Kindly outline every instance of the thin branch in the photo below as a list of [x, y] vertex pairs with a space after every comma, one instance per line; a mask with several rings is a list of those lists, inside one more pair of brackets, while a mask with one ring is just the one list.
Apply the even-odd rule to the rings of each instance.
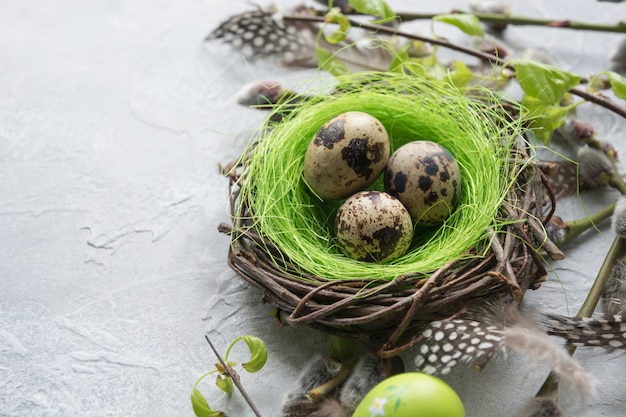
[[226, 373], [232, 380], [234, 384], [240, 392], [243, 397], [257, 417], [262, 417], [260, 413], [243, 387], [240, 382], [239, 376], [223, 359], [209, 338], [208, 334], [205, 334], [205, 338], [224, 369]]
[[[561, 28], [586, 31], [593, 31], [619, 33], [626, 33], [626, 25], [623, 21], [616, 24], [601, 24], [577, 21], [566, 19], [560, 20], [536, 18], [532, 17], [515, 15], [474, 12], [467, 12], [460, 10], [452, 10], [451, 14], [471, 14], [477, 17], [481, 22], [505, 25], [506, 24], [522, 26], [539, 26], [553, 28]], [[415, 20], [425, 20], [433, 18], [443, 13], [431, 14], [433, 13], [410, 13], [397, 12], [397, 17], [404, 22]]]
[[[385, 26], [360, 22], [350, 19], [349, 20], [352, 26], [394, 36], [400, 36], [409, 39], [416, 40], [440, 46], [467, 54], [486, 61], [492, 62], [501, 66], [505, 66], [512, 71], [515, 70], [513, 65], [507, 61], [494, 55], [453, 43], [443, 38], [435, 38], [409, 33]], [[569, 92], [587, 101], [605, 108], [625, 118], [626, 118], [626, 109], [620, 106], [608, 98], [597, 94], [593, 94], [578, 88], [571, 88]], [[285, 20], [314, 22], [322, 23], [325, 21], [323, 16], [295, 16], [287, 15], [282, 17]]]

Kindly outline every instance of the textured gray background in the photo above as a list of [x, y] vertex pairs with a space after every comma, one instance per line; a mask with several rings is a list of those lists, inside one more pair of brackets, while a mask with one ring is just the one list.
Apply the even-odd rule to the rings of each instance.
[[[266, 341], [270, 356], [264, 371], [241, 377], [264, 416], [278, 416], [280, 391], [297, 373], [304, 359], [325, 349], [323, 336], [304, 328], [277, 328], [258, 292], [249, 287], [226, 266], [227, 238], [216, 231], [219, 222], [228, 220], [226, 182], [218, 173], [217, 164], [235, 158], [264, 115], [235, 105], [234, 95], [245, 82], [279, 76], [289, 85], [312, 75], [308, 72], [287, 71], [265, 63], [250, 64], [219, 44], [204, 45], [201, 39], [225, 17], [253, 7], [245, 1], [148, 1], [8, 0], [0, 4], [0, 271], [0, 416], [192, 416], [189, 393], [196, 378], [212, 367], [215, 359], [203, 337], [207, 331], [220, 349], [239, 334], [256, 334]], [[494, 359], [480, 375], [460, 367], [445, 379], [460, 393], [470, 417], [509, 416], [539, 388], [549, 369], [513, 354]], [[528, 297], [528, 302], [552, 311], [574, 314], [580, 305], [613, 237], [605, 225], [566, 248], [568, 260], [555, 263], [548, 283]], [[610, 67], [609, 54], [621, 37], [617, 35], [542, 28], [511, 27], [505, 39], [516, 48], [543, 48], [553, 55], [557, 64], [582, 76]], [[566, 391], [563, 403], [573, 416], [623, 416], [625, 358], [582, 349], [575, 355], [599, 380], [598, 396], [583, 410]], [[586, 0], [540, 2], [510, 1], [514, 13], [612, 23], [626, 16], [626, 6]], [[624, 120], [586, 104], [580, 114], [594, 122], [601, 136], [623, 149]], [[566, 219], [577, 218], [617, 198], [617, 193], [606, 189], [584, 203], [572, 197], [558, 208]], [[207, 384], [200, 389], [231, 416], [253, 415], [236, 392], [228, 401]], [[397, 1], [389, 1], [395, 9], [441, 11], [468, 6], [466, 2]]]

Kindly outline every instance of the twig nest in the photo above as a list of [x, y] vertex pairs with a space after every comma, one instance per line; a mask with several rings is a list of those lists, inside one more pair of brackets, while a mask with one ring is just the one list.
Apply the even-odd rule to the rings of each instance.
[[389, 159], [390, 147], [389, 137], [385, 128], [379, 120], [369, 114], [358, 111], [351, 111], [336, 116], [322, 126], [308, 145], [304, 162], [304, 176], [307, 183], [314, 193], [322, 199], [333, 199], [344, 198], [366, 188], [376, 180], [383, 170]]
[[[385, 357], [392, 357], [411, 346], [425, 323], [450, 317], [485, 300], [510, 295], [519, 300], [527, 288], [535, 288], [547, 274], [540, 251], [545, 248], [554, 260], [559, 254], [545, 235], [542, 223], [549, 221], [552, 213], [545, 214], [546, 191], [552, 196], [540, 171], [528, 156], [526, 143], [521, 143], [524, 121], [508, 118], [498, 103], [499, 97], [479, 89], [470, 99], [444, 82], [404, 73], [368, 73], [343, 76], [332, 81], [332, 93], [306, 96], [296, 103], [288, 102], [276, 109], [281, 121], [265, 126], [260, 139], [251, 144], [229, 168], [232, 227], [222, 223], [220, 230], [231, 235], [228, 263], [243, 278], [263, 291], [264, 300], [278, 308], [282, 322], [289, 325], [307, 325], [344, 337], [357, 337]], [[410, 247], [403, 256], [384, 262], [365, 262], [343, 255], [335, 229], [335, 219], [342, 201], [337, 199], [322, 200], [313, 193], [303, 174], [307, 148], [319, 129], [339, 115], [356, 111], [367, 113], [379, 120], [388, 133], [392, 151], [412, 141], [429, 140], [448, 149], [460, 167], [463, 189], [450, 216], [436, 227], [415, 227]], [[366, 189], [384, 192], [384, 174]]]
[[[426, 277], [454, 260], [474, 258], [477, 252], [483, 253], [491, 241], [486, 230], [500, 231], [507, 222], [500, 211], [503, 202], [511, 189], [515, 176], [509, 175], [515, 155], [512, 151], [519, 137], [521, 123], [507, 120], [484, 102], [471, 100], [444, 83], [410, 75], [369, 73], [342, 77], [334, 81], [336, 93], [309, 96], [294, 106], [279, 107], [276, 112], [289, 111], [288, 116], [264, 131], [262, 139], [244, 153], [242, 176], [236, 180], [241, 189], [234, 217], [246, 225], [237, 226], [243, 231], [253, 230], [276, 250], [267, 249], [271, 261], [297, 266], [296, 276], [315, 277], [321, 281], [361, 279], [365, 281], [390, 282], [401, 276]], [[391, 152], [413, 141], [431, 141], [447, 149], [457, 162], [464, 186], [448, 218], [436, 227], [416, 228], [409, 248], [404, 255], [386, 262], [365, 262], [343, 255], [334, 228], [337, 211], [342, 201], [335, 197], [367, 190], [385, 191], [383, 174], [375, 176], [373, 151], [365, 153], [372, 174], [360, 175], [374, 181], [369, 187], [359, 183], [356, 192], [345, 188], [341, 194], [328, 194], [316, 188], [310, 174], [312, 153], [318, 153], [319, 166], [314, 167], [318, 174], [337, 175], [338, 170], [326, 165], [334, 157], [354, 174], [340, 148], [352, 153], [354, 146], [347, 146], [351, 139], [365, 139], [364, 128], [356, 128], [344, 117], [356, 114], [368, 120], [375, 132], [388, 134]], [[379, 161], [384, 173], [387, 163], [385, 145], [381, 144]], [[381, 122], [381, 128], [369, 116]], [[451, 188], [448, 196], [456, 195]]]
[[406, 206], [414, 222], [420, 225], [429, 226], [437, 225], [450, 216], [459, 199], [461, 188], [461, 171], [455, 158], [446, 148], [439, 144], [429, 141], [414, 141], [406, 144], [397, 149], [391, 157], [385, 172], [385, 188], [388, 193], [397, 198]]
[[397, 199], [384, 192], [374, 191], [364, 191], [353, 195], [344, 202], [338, 210], [335, 222], [335, 231], [338, 244], [346, 255], [356, 260], [382, 262], [394, 259], [404, 254], [408, 249], [411, 243], [413, 232], [411, 217], [404, 205]]

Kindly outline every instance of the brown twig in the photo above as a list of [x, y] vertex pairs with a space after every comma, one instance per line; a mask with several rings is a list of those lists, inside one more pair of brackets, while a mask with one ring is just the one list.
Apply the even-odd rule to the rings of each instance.
[[239, 376], [233, 368], [225, 362], [209, 338], [208, 334], [205, 334], [205, 338], [224, 369], [226, 373], [231, 379], [239, 391], [254, 413], [258, 417], [262, 417], [260, 413], [243, 387], [240, 382]]

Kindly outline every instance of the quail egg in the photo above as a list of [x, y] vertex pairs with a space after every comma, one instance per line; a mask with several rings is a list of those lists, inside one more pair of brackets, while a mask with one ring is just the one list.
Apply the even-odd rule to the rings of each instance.
[[414, 141], [406, 144], [397, 149], [391, 157], [385, 171], [384, 180], [386, 192], [399, 199], [407, 208], [412, 218], [413, 222], [419, 225], [430, 226], [437, 225], [450, 216], [458, 201], [461, 191], [461, 174], [459, 166], [455, 158], [445, 147], [430, 141]]
[[366, 188], [374, 182], [382, 172], [389, 159], [390, 147], [389, 137], [385, 128], [378, 119], [366, 113], [353, 111], [341, 114], [324, 124], [317, 132], [309, 144], [304, 158], [304, 177], [311, 190], [322, 199], [333, 199], [344, 198]]
[[389, 261], [405, 254], [411, 243], [413, 232], [413, 226], [409, 212], [399, 200], [386, 193], [378, 191], [361, 191], [348, 198], [339, 208], [336, 215], [334, 228], [338, 245], [346, 256], [360, 261], [377, 262]]

